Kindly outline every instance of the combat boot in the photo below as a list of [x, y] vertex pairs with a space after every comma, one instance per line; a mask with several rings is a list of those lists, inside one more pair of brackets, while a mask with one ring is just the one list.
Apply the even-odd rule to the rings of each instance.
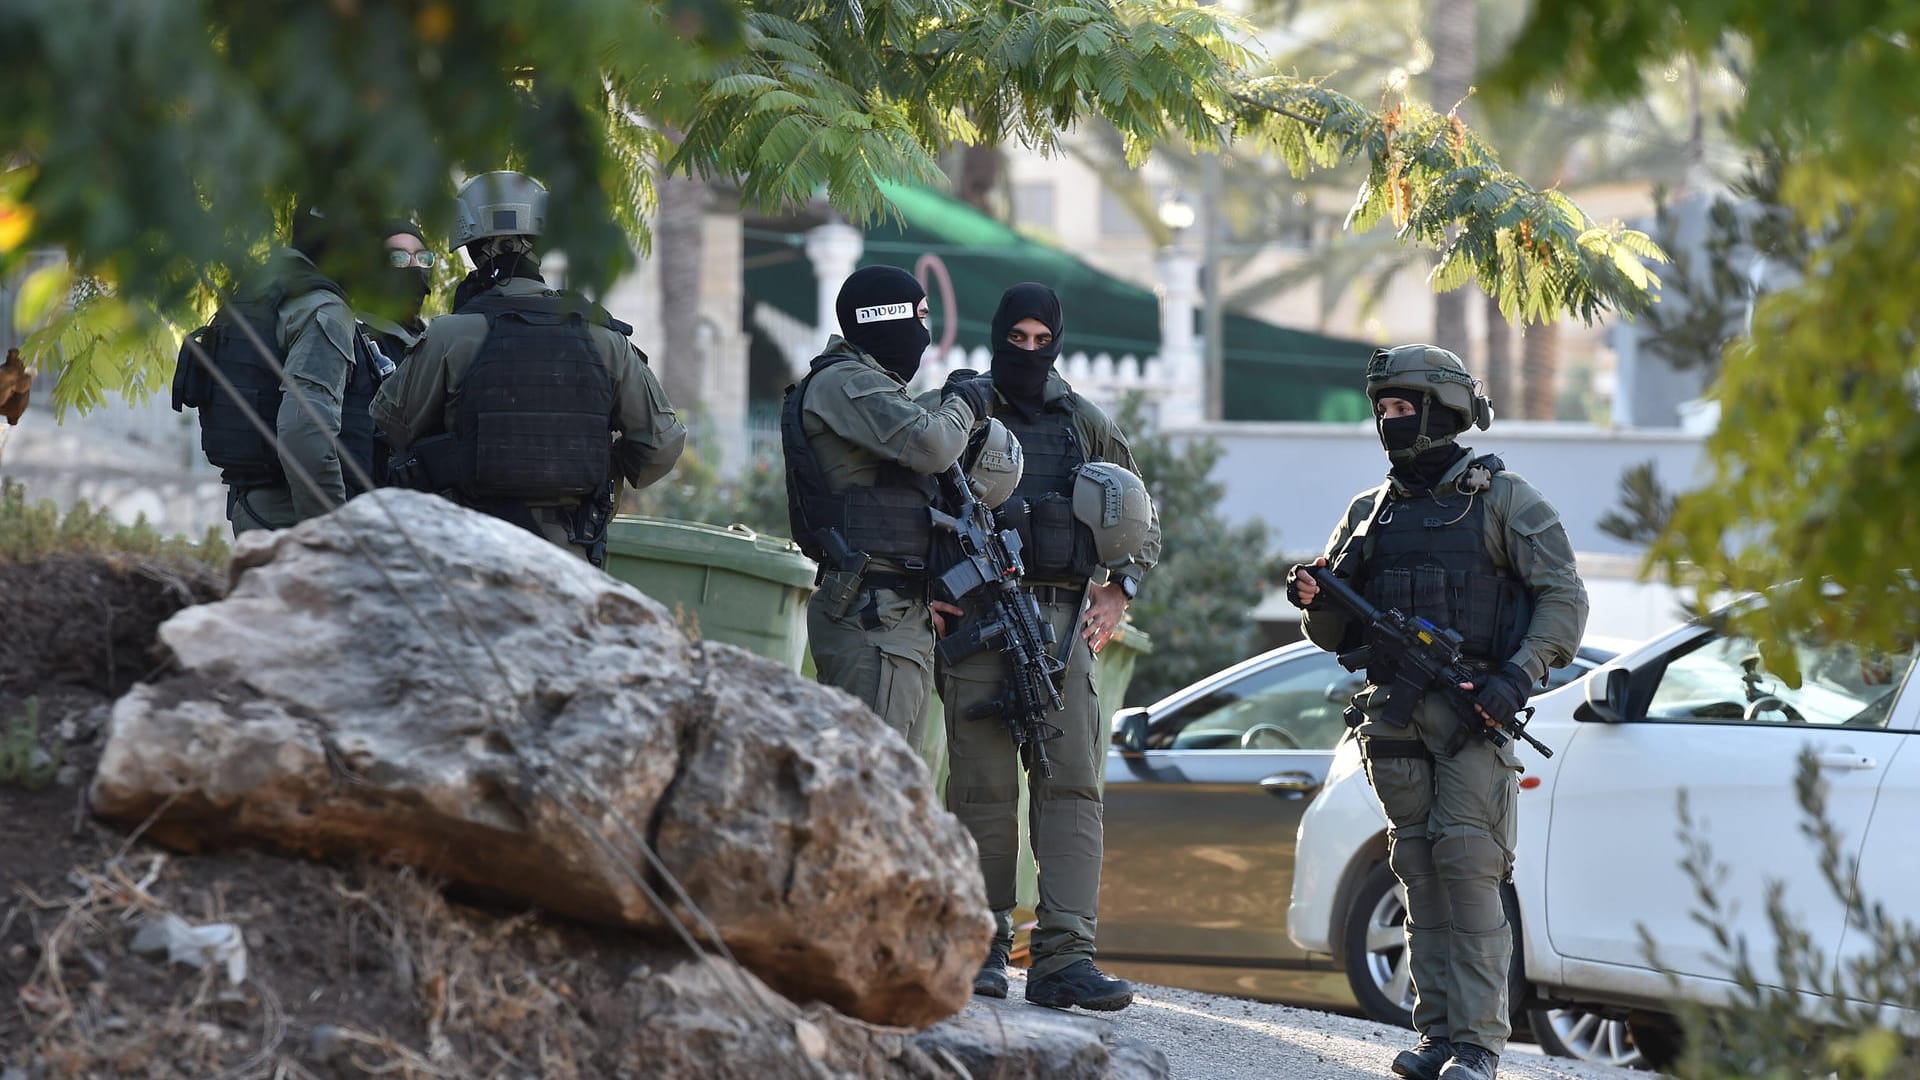
[[1126, 1008], [1132, 1001], [1132, 987], [1127, 981], [1109, 976], [1099, 971], [1090, 959], [1080, 959], [1062, 970], [1043, 976], [1029, 976], [1024, 997], [1029, 1003], [1056, 1008], [1078, 1007], [1096, 1011], [1115, 1011]]
[[1391, 1063], [1391, 1071], [1397, 1076], [1411, 1080], [1438, 1080], [1442, 1068], [1453, 1055], [1454, 1045], [1445, 1038], [1423, 1037], [1414, 1048], [1400, 1052]]
[[1008, 967], [1010, 947], [996, 940], [991, 946], [989, 953], [975, 977], [973, 983], [973, 992], [982, 996], [1004, 1000], [1008, 994]]
[[1462, 1043], [1453, 1043], [1453, 1059], [1439, 1075], [1439, 1080], [1495, 1080], [1499, 1056], [1477, 1045]]

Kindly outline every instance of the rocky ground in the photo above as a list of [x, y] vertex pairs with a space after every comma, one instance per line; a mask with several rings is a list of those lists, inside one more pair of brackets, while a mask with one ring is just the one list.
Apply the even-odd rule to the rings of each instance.
[[[1143, 1042], [1167, 1054], [1171, 1077], [1203, 1080], [1359, 1080], [1388, 1077], [1391, 1058], [1412, 1041], [1408, 1031], [1360, 1019], [1311, 1010], [1156, 986], [1138, 986], [1133, 1006], [1109, 1017], [1077, 1013], [1086, 1023], [1107, 1026], [1115, 1034]], [[1542, 1055], [1529, 1045], [1504, 1056], [1500, 1070], [1501, 1080], [1658, 1080], [1654, 1073], [1580, 1063]], [[1019, 1003], [1024, 987], [1022, 973], [1016, 972], [1008, 1001]], [[1031, 1008], [1018, 1003], [1007, 1008]]]

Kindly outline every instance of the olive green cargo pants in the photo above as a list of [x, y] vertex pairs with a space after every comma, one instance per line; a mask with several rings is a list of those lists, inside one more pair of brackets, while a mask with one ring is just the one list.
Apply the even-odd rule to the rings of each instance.
[[[1515, 804], [1519, 766], [1511, 745], [1499, 748], [1476, 736], [1450, 757], [1441, 752], [1458, 727], [1455, 713], [1444, 701], [1429, 695], [1416, 708], [1412, 726], [1396, 729], [1370, 718], [1360, 728], [1368, 776], [1389, 822], [1389, 863], [1407, 892], [1406, 938], [1415, 997], [1412, 1020], [1419, 1034], [1473, 1044], [1500, 1055], [1510, 1034], [1508, 977], [1512, 956], [1512, 935], [1500, 892], [1511, 871], [1516, 840]], [[1409, 749], [1417, 737], [1432, 759], [1392, 754], [1393, 749]]]
[[[1103, 842], [1101, 771], [1105, 757], [1089, 646], [1077, 631], [1081, 603], [1071, 600], [1040, 605], [1056, 637], [1053, 655], [1061, 655], [1060, 642], [1073, 635], [1063, 686], [1064, 711], [1050, 711], [1046, 719], [1063, 731], [1045, 744], [1054, 774], [1049, 780], [1037, 768], [1025, 776], [1029, 789], [1029, 834], [1038, 871], [1038, 924], [1031, 937], [1032, 977], [1050, 974], [1094, 955]], [[968, 718], [973, 707], [1000, 698], [1007, 669], [1002, 654], [988, 650], [939, 671], [939, 686], [945, 712], [949, 757], [946, 805], [970, 831], [978, 847], [988, 902], [995, 919], [997, 941], [1010, 945], [1020, 852], [1017, 812], [1023, 766], [1006, 724], [1000, 717]]]
[[904, 737], [917, 756], [920, 752], [933, 680], [934, 633], [926, 601], [887, 589], [863, 590], [845, 616], [831, 613], [823, 593], [816, 591], [808, 603], [808, 639], [818, 681], [839, 688], [861, 699], [888, 725]]

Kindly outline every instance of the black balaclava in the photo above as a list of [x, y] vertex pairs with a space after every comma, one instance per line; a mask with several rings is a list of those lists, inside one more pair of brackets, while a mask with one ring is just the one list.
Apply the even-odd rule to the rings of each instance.
[[[1376, 430], [1392, 464], [1390, 474], [1409, 487], [1418, 490], [1433, 488], [1457, 460], [1468, 451], [1452, 442], [1452, 438], [1465, 428], [1465, 420], [1453, 409], [1435, 405], [1430, 394], [1422, 394], [1416, 402], [1404, 392], [1389, 390], [1375, 397], [1395, 397], [1413, 402], [1416, 412], [1404, 417], [1376, 418]], [[1415, 453], [1409, 453], [1423, 434], [1433, 444]]]
[[918, 317], [918, 305], [927, 295], [919, 281], [905, 270], [890, 266], [869, 266], [855, 271], [840, 288], [835, 306], [842, 337], [875, 359], [904, 383], [912, 381], [932, 340], [929, 329]]
[[[1062, 349], [1063, 321], [1059, 299], [1053, 290], [1041, 284], [1028, 282], [1014, 285], [1004, 293], [992, 319], [993, 348], [990, 371], [995, 388], [1010, 401], [1031, 406], [1040, 404], [1047, 378]], [[1029, 350], [1008, 343], [1007, 335], [1015, 324], [1026, 318], [1036, 319], [1045, 324], [1053, 334], [1053, 341], [1044, 348]]]
[[431, 270], [418, 266], [393, 267], [389, 261], [384, 241], [388, 237], [401, 234], [411, 235], [425, 244], [425, 237], [418, 226], [409, 221], [394, 219], [385, 223], [380, 234], [382, 241], [375, 273], [371, 279], [377, 284], [366, 305], [367, 310], [401, 324], [411, 323], [418, 319], [424, 301], [431, 289]]

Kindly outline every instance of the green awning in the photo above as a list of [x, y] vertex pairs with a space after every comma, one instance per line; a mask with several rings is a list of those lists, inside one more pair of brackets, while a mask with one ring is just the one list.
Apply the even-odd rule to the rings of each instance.
[[[953, 283], [955, 343], [968, 349], [989, 346], [990, 319], [1005, 288], [1019, 281], [1043, 282], [1060, 294], [1065, 320], [1065, 347], [1068, 353], [1155, 356], [1160, 349], [1159, 298], [1151, 291], [1098, 271], [1066, 251], [1036, 242], [956, 199], [929, 189], [888, 185], [886, 192], [900, 216], [867, 227], [861, 266], [885, 264], [912, 269], [923, 256], [937, 256]], [[1360, 386], [1371, 344], [1280, 327], [1256, 318], [1229, 312], [1224, 319], [1224, 401], [1227, 420], [1353, 420], [1371, 414]], [[815, 317], [816, 285], [801, 234], [749, 228], [744, 242], [745, 288], [749, 308], [762, 301], [808, 323]], [[946, 332], [941, 320], [950, 317], [933, 286], [933, 329], [936, 341]]]

